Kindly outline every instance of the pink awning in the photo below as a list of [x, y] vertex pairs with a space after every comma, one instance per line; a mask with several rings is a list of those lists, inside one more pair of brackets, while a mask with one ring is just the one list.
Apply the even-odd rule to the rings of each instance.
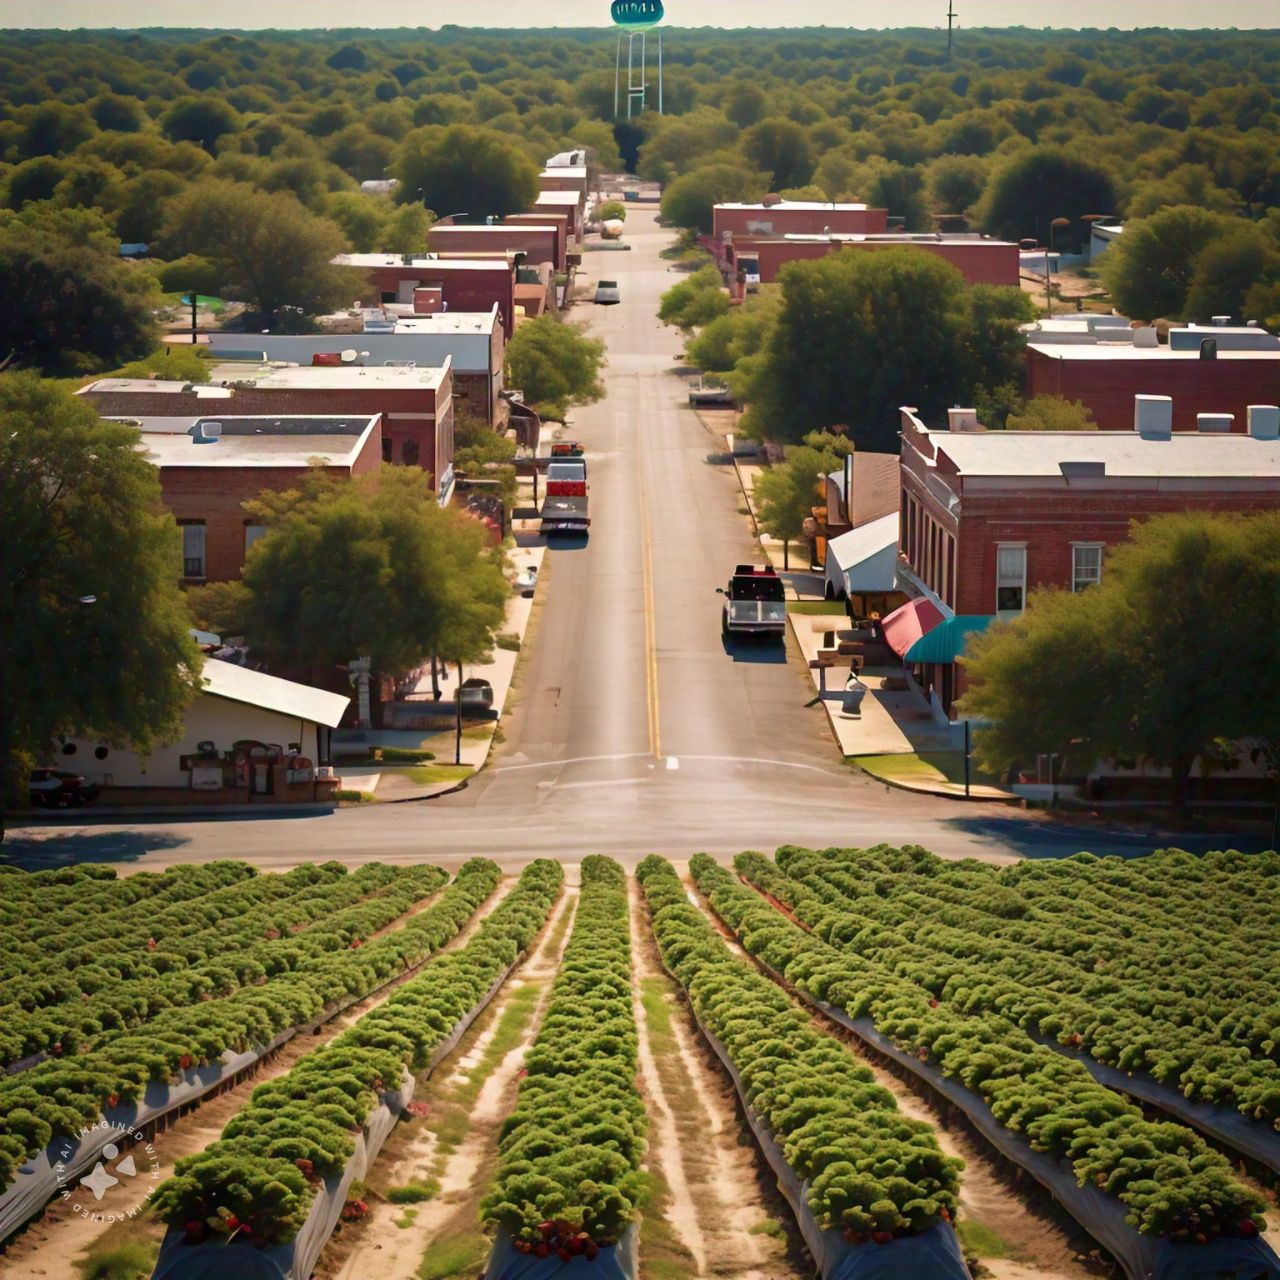
[[898, 657], [902, 658], [915, 642], [942, 622], [944, 617], [940, 610], [924, 597], [907, 602], [881, 620], [881, 625], [885, 641]]

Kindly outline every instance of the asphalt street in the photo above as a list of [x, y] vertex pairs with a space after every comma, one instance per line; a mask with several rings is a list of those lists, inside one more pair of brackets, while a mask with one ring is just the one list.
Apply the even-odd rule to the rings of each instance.
[[591, 537], [551, 549], [515, 699], [490, 765], [466, 790], [434, 801], [347, 809], [330, 814], [52, 825], [14, 830], [1, 848], [0, 861], [35, 869], [88, 859], [135, 870], [231, 856], [276, 869], [310, 859], [458, 861], [482, 853], [513, 867], [533, 857], [609, 852], [630, 863], [653, 851], [680, 858], [703, 849], [718, 854], [790, 843], [814, 846], [918, 843], [948, 857], [1059, 857], [1087, 848], [1098, 853], [1137, 853], [1154, 846], [1146, 833], [1082, 831], [1010, 809], [894, 791], [843, 765], [820, 708], [806, 706], [812, 694], [797, 653], [766, 647], [728, 649], [720, 637], [718, 587], [736, 562], [758, 559], [732, 468], [685, 402], [685, 385], [674, 371], [682, 339], [655, 319], [660, 295], [679, 278], [658, 254], [671, 240], [649, 211], [634, 209], [626, 225], [630, 250], [584, 254], [588, 279], [617, 278], [623, 302], [615, 307], [578, 306], [574, 313], [607, 343], [606, 397], [574, 412], [570, 435], [586, 445], [591, 491]]

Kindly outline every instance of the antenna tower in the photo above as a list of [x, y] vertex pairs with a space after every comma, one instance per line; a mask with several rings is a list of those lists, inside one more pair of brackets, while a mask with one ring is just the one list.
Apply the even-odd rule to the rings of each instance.
[[954, 8], [953, 0], [948, 0], [948, 9], [947, 13], [948, 25], [947, 29], [948, 33], [947, 40], [947, 55], [949, 59], [952, 53], [953, 39], [953, 23], [956, 16]]

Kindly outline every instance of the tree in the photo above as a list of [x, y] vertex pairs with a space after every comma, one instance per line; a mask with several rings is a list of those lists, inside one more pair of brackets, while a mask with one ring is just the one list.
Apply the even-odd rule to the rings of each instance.
[[748, 372], [746, 365], [764, 349], [781, 304], [781, 290], [776, 286], [762, 286], [758, 293], [747, 295], [742, 304], [706, 324], [688, 344], [687, 351], [690, 361], [700, 369], [727, 375], [732, 371], [740, 377]]
[[243, 298], [262, 316], [279, 322], [282, 309], [293, 307], [311, 316], [351, 300], [354, 282], [349, 269], [331, 265], [331, 259], [346, 248], [341, 232], [333, 223], [306, 210], [292, 194], [258, 192], [245, 184], [217, 179], [205, 179], [187, 189], [167, 205], [161, 240], [168, 255], [196, 254], [214, 264], [232, 296]]
[[928, 167], [928, 190], [931, 207], [937, 212], [962, 214], [978, 203], [985, 189], [987, 180], [987, 164], [975, 155], [944, 155], [932, 161]]
[[595, 212], [596, 219], [602, 222], [612, 220], [625, 221], [627, 214], [625, 202], [618, 200], [611, 200], [602, 204]]
[[1165, 317], [1179, 318], [1185, 313], [1189, 291], [1200, 254], [1234, 222], [1231, 218], [1191, 205], [1177, 205], [1127, 225], [1124, 233], [1102, 260], [1102, 276], [1120, 312], [1145, 321]]
[[705, 325], [729, 311], [729, 299], [723, 287], [719, 269], [710, 262], [662, 294], [658, 318], [664, 323], [676, 325], [687, 332]]
[[1116, 196], [1111, 173], [1096, 163], [1054, 147], [1031, 147], [1019, 152], [992, 177], [987, 193], [983, 218], [985, 231], [1014, 240], [1031, 237], [1047, 242], [1051, 221], [1062, 216], [1072, 224], [1056, 237], [1056, 245], [1079, 247], [1087, 225], [1079, 220], [1088, 214], [1110, 214], [1115, 210]]
[[770, 189], [774, 191], [807, 183], [813, 175], [815, 162], [806, 130], [791, 120], [775, 117], [761, 120], [743, 133], [740, 144], [743, 153], [754, 168], [770, 176]]
[[5, 304], [0, 310], [0, 361], [11, 355], [20, 363], [52, 372], [89, 373], [145, 354], [154, 343], [154, 326], [140, 294], [135, 290], [127, 268], [105, 254], [18, 223], [0, 227], [0, 277], [5, 281]]
[[175, 142], [188, 141], [197, 143], [205, 150], [212, 153], [221, 137], [240, 128], [241, 122], [239, 113], [223, 99], [216, 96], [204, 95], [197, 98], [180, 98], [161, 118], [161, 127], [166, 137]]
[[1187, 320], [1205, 324], [1215, 315], [1227, 315], [1245, 319], [1250, 294], [1259, 283], [1280, 281], [1280, 250], [1263, 229], [1242, 219], [1233, 219], [1197, 256], [1188, 289], [1183, 315]]
[[1008, 414], [1005, 425], [1010, 430], [1076, 431], [1097, 429], [1097, 424], [1090, 410], [1080, 401], [1069, 401], [1062, 397], [1054, 395], [1042, 395], [1023, 402], [1021, 406]]
[[479, 217], [522, 212], [533, 205], [538, 191], [538, 168], [518, 144], [497, 130], [462, 124], [429, 126], [413, 131], [405, 138], [393, 169], [400, 183], [395, 196], [402, 203], [422, 203], [442, 218], [461, 211]]
[[95, 122], [101, 130], [132, 133], [142, 128], [145, 117], [140, 105], [136, 99], [113, 93], [107, 93], [96, 98], [89, 107]]
[[158, 473], [137, 449], [138, 433], [126, 425], [104, 421], [65, 388], [25, 373], [0, 374], [0, 685], [0, 753], [7, 803], [26, 802], [22, 788], [26, 769], [45, 759], [55, 733], [97, 738], [143, 751], [180, 731], [182, 711], [198, 690], [199, 654], [189, 638], [187, 613], [176, 580], [181, 541], [173, 517], [161, 506]]
[[783, 540], [784, 568], [789, 567], [789, 545], [791, 540], [801, 536], [805, 519], [812, 518], [813, 508], [824, 502], [823, 478], [840, 466], [843, 458], [853, 451], [852, 443], [841, 436], [823, 432], [812, 432], [806, 436], [803, 444], [785, 448], [783, 463], [758, 473], [753, 490], [761, 526], [770, 534]]
[[249, 593], [242, 580], [209, 583], [187, 589], [184, 594], [193, 627], [224, 637], [240, 637], [245, 635], [249, 601]]
[[425, 475], [417, 468], [385, 467], [378, 473], [349, 482], [316, 473], [295, 491], [269, 494], [245, 508], [269, 526], [244, 565], [243, 580], [248, 596], [245, 621], [248, 640], [272, 660], [298, 666], [333, 666], [367, 655], [375, 672], [396, 675], [416, 668], [435, 654], [454, 660], [474, 660], [489, 648], [493, 630], [501, 623], [510, 589], [502, 570], [501, 553], [490, 549], [485, 528], [462, 512], [439, 507]]
[[909, 403], [929, 417], [960, 401], [971, 402], [986, 377], [998, 384], [1011, 379], [1008, 362], [1018, 349], [1017, 323], [1027, 315], [1016, 290], [969, 287], [956, 267], [920, 250], [905, 247], [872, 251], [844, 250], [817, 260], [788, 264], [781, 272], [782, 297], [771, 333], [751, 378], [749, 407], [743, 425], [756, 436], [794, 442], [809, 431], [847, 422], [859, 448], [897, 452], [898, 407]]
[[563, 320], [556, 314], [548, 314], [520, 323], [506, 349], [506, 382], [508, 386], [523, 389], [525, 401], [545, 417], [562, 419], [570, 403], [588, 403], [603, 396], [599, 373], [605, 361], [605, 346], [601, 341], [588, 337], [583, 327]]
[[660, 203], [663, 220], [676, 226], [693, 228], [710, 235], [713, 228], [713, 205], [728, 201], [758, 201], [769, 189], [768, 176], [745, 170], [741, 165], [715, 163], [698, 168], [678, 178], [665, 189]]
[[903, 217], [905, 229], [909, 231], [928, 230], [931, 224], [924, 190], [925, 182], [924, 170], [919, 166], [911, 166], [884, 161], [873, 169], [866, 191], [867, 201], [877, 207], [885, 208], [890, 214]]
[[[1099, 759], [1138, 758], [1171, 768], [1171, 802], [1185, 806], [1190, 772], [1198, 756], [1212, 752], [1219, 739], [1274, 738], [1276, 705], [1280, 705], [1280, 665], [1275, 660], [1275, 636], [1280, 633], [1280, 512], [1240, 517], [1197, 512], [1156, 517], [1134, 526], [1130, 541], [1110, 551], [1101, 584], [1077, 594], [1058, 590], [1032, 592], [1024, 616], [971, 639], [964, 665], [971, 686], [959, 703], [962, 716], [990, 722], [977, 736], [978, 755], [989, 767], [1002, 768], [1041, 752], [1058, 751], [1068, 770], [1083, 771]], [[1206, 617], [1213, 617], [1216, 642], [1232, 654], [1232, 662], [1206, 662], [1196, 645], [1186, 643]]]

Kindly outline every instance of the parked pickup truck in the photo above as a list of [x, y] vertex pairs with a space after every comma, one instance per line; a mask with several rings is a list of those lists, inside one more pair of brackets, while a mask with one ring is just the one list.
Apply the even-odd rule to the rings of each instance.
[[735, 636], [759, 636], [781, 640], [785, 640], [786, 612], [784, 585], [773, 567], [738, 564], [726, 588], [716, 588], [724, 597], [722, 616], [722, 635], [727, 638]]
[[735, 408], [735, 400], [729, 388], [722, 385], [709, 385], [702, 379], [690, 386], [688, 394], [688, 405], [693, 408]]
[[585, 458], [579, 457], [556, 458], [549, 463], [546, 472], [545, 494], [541, 512], [541, 530], [543, 534], [566, 533], [586, 533], [589, 527], [587, 469]]

